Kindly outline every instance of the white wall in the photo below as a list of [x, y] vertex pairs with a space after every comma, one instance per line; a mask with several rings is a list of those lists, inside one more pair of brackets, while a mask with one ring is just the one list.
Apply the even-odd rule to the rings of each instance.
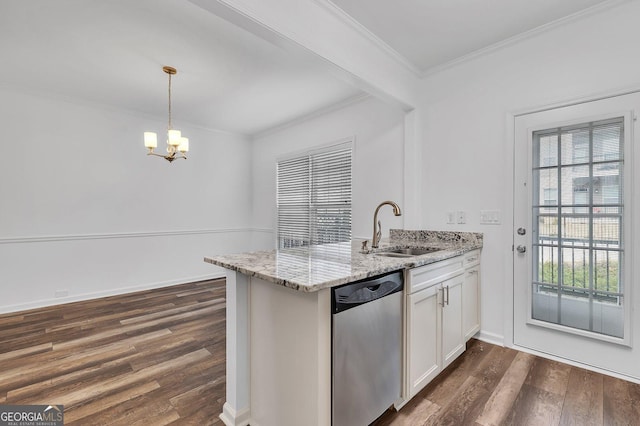
[[[3, 119], [4, 154], [0, 166], [0, 289], [0, 313], [9, 311], [189, 281], [222, 275], [221, 270], [203, 262], [204, 255], [250, 249], [250, 142], [239, 136], [176, 123], [191, 140], [190, 158], [169, 163], [163, 159], [147, 157], [142, 141], [142, 131], [154, 130], [161, 134], [167, 123], [100, 106], [1, 88], [0, 115]], [[67, 297], [54, 298], [57, 290], [69, 292]]]
[[[253, 141], [253, 224], [258, 230], [254, 242], [256, 248], [275, 248], [276, 210], [276, 163], [278, 158], [354, 136], [352, 233], [354, 237], [371, 239], [373, 223], [372, 219], [375, 208], [383, 200], [393, 200], [403, 207], [403, 171], [404, 113], [372, 97], [369, 97], [345, 107], [313, 118], [258, 138]], [[388, 235], [389, 228], [403, 228], [403, 217], [394, 217], [391, 208], [382, 208], [379, 217], [382, 222], [384, 234]]]
[[[482, 325], [485, 335], [500, 341], [509, 329], [504, 310], [505, 302], [504, 294], [513, 281], [511, 275], [512, 203], [511, 198], [513, 137], [507, 133], [509, 114], [542, 106], [584, 98], [597, 93], [611, 92], [619, 88], [632, 87], [640, 88], [640, 57], [637, 53], [637, 42], [640, 38], [640, 2], [630, 1], [596, 15], [588, 16], [425, 78], [422, 90], [423, 148], [423, 186], [422, 199], [424, 216], [423, 227], [430, 229], [454, 229], [483, 232], [485, 236], [482, 275]], [[499, 209], [502, 213], [502, 226], [479, 225], [481, 209]], [[446, 211], [462, 210], [467, 212], [467, 225], [446, 225]]]

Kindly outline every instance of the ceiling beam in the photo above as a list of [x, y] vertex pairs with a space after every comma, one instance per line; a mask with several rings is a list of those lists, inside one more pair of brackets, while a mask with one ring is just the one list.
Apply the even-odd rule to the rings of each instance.
[[419, 79], [411, 70], [356, 29], [330, 9], [316, 0], [188, 0], [204, 9], [219, 16], [292, 53], [302, 60], [313, 61], [337, 77], [405, 111], [411, 111], [417, 107]]

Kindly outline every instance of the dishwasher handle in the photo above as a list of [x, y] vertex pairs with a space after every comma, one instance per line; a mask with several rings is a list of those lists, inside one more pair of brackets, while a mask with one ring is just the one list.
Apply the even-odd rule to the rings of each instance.
[[348, 284], [337, 288], [332, 289], [332, 295], [333, 313], [335, 314], [362, 304], [370, 302], [402, 290], [403, 286], [402, 273], [396, 272], [378, 278], [370, 279]]

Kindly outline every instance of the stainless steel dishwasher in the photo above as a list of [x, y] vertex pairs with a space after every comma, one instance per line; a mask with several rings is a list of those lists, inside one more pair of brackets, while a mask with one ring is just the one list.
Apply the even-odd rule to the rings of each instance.
[[402, 312], [402, 299], [403, 277], [402, 272], [398, 271], [385, 275], [332, 288], [332, 426], [365, 426], [370, 424], [400, 398], [401, 380]]

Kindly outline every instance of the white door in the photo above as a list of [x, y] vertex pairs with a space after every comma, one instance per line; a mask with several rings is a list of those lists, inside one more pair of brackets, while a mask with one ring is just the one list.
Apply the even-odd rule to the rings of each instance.
[[635, 117], [640, 111], [640, 94], [632, 94], [517, 116], [515, 120], [514, 233], [514, 344], [556, 356], [635, 377], [640, 377], [639, 352], [631, 344], [638, 341], [640, 323], [632, 325], [633, 290], [632, 265], [639, 259], [634, 254], [633, 245], [640, 223], [632, 212], [638, 196], [638, 172], [634, 181], [632, 170], [639, 149], [633, 150]]

